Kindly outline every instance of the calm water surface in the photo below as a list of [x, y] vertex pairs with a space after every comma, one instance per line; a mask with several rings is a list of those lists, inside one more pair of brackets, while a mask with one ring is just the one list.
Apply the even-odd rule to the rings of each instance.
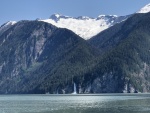
[[0, 98], [0, 113], [150, 113], [150, 94], [104, 94], [100, 95], [1, 95]]

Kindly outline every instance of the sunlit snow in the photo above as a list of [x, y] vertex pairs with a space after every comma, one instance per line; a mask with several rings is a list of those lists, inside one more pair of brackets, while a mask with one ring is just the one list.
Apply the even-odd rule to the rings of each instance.
[[118, 17], [115, 15], [101, 15], [96, 18], [91, 18], [86, 16], [82, 16], [75, 18], [67, 16], [66, 16], [55, 14], [56, 15], [52, 15], [49, 19], [41, 20], [39, 21], [42, 21], [53, 24], [54, 25], [61, 28], [66, 28], [71, 30], [84, 39], [87, 40], [94, 36], [95, 35], [111, 26], [115, 24], [113, 23], [117, 23], [116, 21]]
[[139, 10], [137, 13], [146, 13], [150, 12], [150, 3], [148, 4]]

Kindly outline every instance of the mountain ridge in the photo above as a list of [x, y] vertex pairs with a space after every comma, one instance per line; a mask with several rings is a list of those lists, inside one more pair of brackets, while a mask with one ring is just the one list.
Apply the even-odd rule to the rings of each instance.
[[66, 28], [71, 30], [81, 37], [86, 40], [90, 39], [91, 37], [104, 30], [111, 26], [124, 20], [128, 18], [130, 15], [125, 16], [121, 16], [119, 17], [115, 15], [100, 15], [96, 18], [93, 18], [85, 16], [73, 17], [67, 16], [56, 14], [53, 15], [49, 17], [51, 18], [44, 20], [40, 20], [38, 21], [43, 21], [54, 25], [61, 28]]
[[[54, 25], [60, 28], [66, 28], [72, 31], [84, 39], [87, 40], [91, 38], [104, 30], [116, 24], [126, 20], [126, 19], [132, 15], [132, 14], [127, 15], [123, 16], [111, 15], [99, 15], [99, 16], [95, 18], [86, 16], [73, 17], [59, 14], [55, 13], [57, 14], [52, 14], [49, 19], [36, 19], [39, 21], [43, 21]], [[138, 11], [135, 13], [146, 13], [150, 12], [150, 4], [148, 4], [142, 8]]]
[[150, 12], [150, 3], [146, 5], [138, 11], [135, 13], [146, 13]]

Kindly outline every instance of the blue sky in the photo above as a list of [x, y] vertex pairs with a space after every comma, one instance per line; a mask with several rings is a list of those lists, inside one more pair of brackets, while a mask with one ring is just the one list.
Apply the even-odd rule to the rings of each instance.
[[0, 25], [10, 20], [17, 20], [15, 21], [24, 20], [33, 20], [37, 18], [41, 18], [46, 19], [44, 18], [49, 18], [51, 14], [57, 13], [74, 17], [81, 16], [97, 17], [98, 15], [105, 14], [110, 15], [108, 14], [115, 15], [124, 15], [131, 14], [135, 12], [147, 4], [150, 3], [150, 0], [1, 0], [0, 3]]

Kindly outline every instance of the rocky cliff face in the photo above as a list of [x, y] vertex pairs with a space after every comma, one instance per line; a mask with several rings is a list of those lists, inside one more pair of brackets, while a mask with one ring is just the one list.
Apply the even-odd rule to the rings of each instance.
[[50, 29], [46, 30], [44, 24], [42, 25], [36, 25], [36, 22], [31, 22], [23, 21], [18, 23], [14, 26], [1, 35], [0, 41], [0, 45], [1, 61], [1, 73], [3, 73], [8, 74], [5, 76], [9, 76], [10, 73], [12, 77], [13, 76], [17, 76], [20, 75], [21, 69], [22, 71], [27, 69], [37, 61], [42, 52], [44, 48], [45, 41], [46, 41], [48, 36], [49, 38], [52, 34], [52, 32], [57, 28], [50, 26]]
[[[150, 33], [149, 35], [149, 30], [150, 20], [149, 22], [150, 17], [150, 13], [146, 13], [148, 14], [136, 14], [131, 17], [125, 21], [112, 27], [104, 32], [99, 34], [89, 41], [92, 44], [100, 50], [103, 55], [103, 60], [100, 65], [101, 69], [103, 68], [102, 65], [106, 65], [104, 74], [108, 71], [107, 68], [113, 72], [118, 72], [117, 76], [122, 76], [123, 74], [124, 80], [124, 84], [122, 88], [122, 90], [124, 86], [124, 91], [122, 92], [149, 92], [150, 90], [150, 85], [149, 76], [150, 78], [149, 71], [149, 65], [150, 67], [149, 60], [149, 39]], [[116, 71], [116, 66], [117, 68], [119, 67], [121, 69], [117, 70]], [[106, 63], [102, 64], [105, 60]], [[112, 66], [110, 68], [109, 64], [110, 65]]]
[[[39, 57], [44, 49], [46, 39], [47, 41], [48, 39], [56, 29], [55, 27], [50, 25], [48, 26], [45, 25], [47, 24], [34, 22], [24, 21], [20, 21], [22, 22], [19, 22], [15, 25], [9, 29], [4, 32], [0, 37], [0, 66], [1, 86], [1, 92], [10, 92], [8, 91], [12, 88], [9, 87], [13, 87], [18, 84], [16, 83], [22, 81], [21, 77], [23, 77], [24, 73], [28, 73], [34, 68], [41, 67], [39, 66], [43, 63], [37, 62], [39, 58]], [[10, 82], [13, 82], [13, 84], [11, 83], [9, 85], [9, 81]], [[6, 83], [7, 81], [8, 81], [8, 83]], [[4, 84], [4, 88], [3, 87]]]
[[[70, 93], [73, 91], [72, 87], [74, 76], [83, 75], [89, 67], [88, 68], [89, 62], [96, 58], [98, 54], [87, 42], [72, 32], [66, 29], [60, 29], [46, 23], [37, 21], [20, 21], [9, 29], [0, 35], [0, 92], [3, 93], [43, 93], [47, 92], [54, 93], [60, 89], [59, 93], [67, 92], [65, 93]], [[63, 88], [67, 88], [64, 90], [63, 92]]]

